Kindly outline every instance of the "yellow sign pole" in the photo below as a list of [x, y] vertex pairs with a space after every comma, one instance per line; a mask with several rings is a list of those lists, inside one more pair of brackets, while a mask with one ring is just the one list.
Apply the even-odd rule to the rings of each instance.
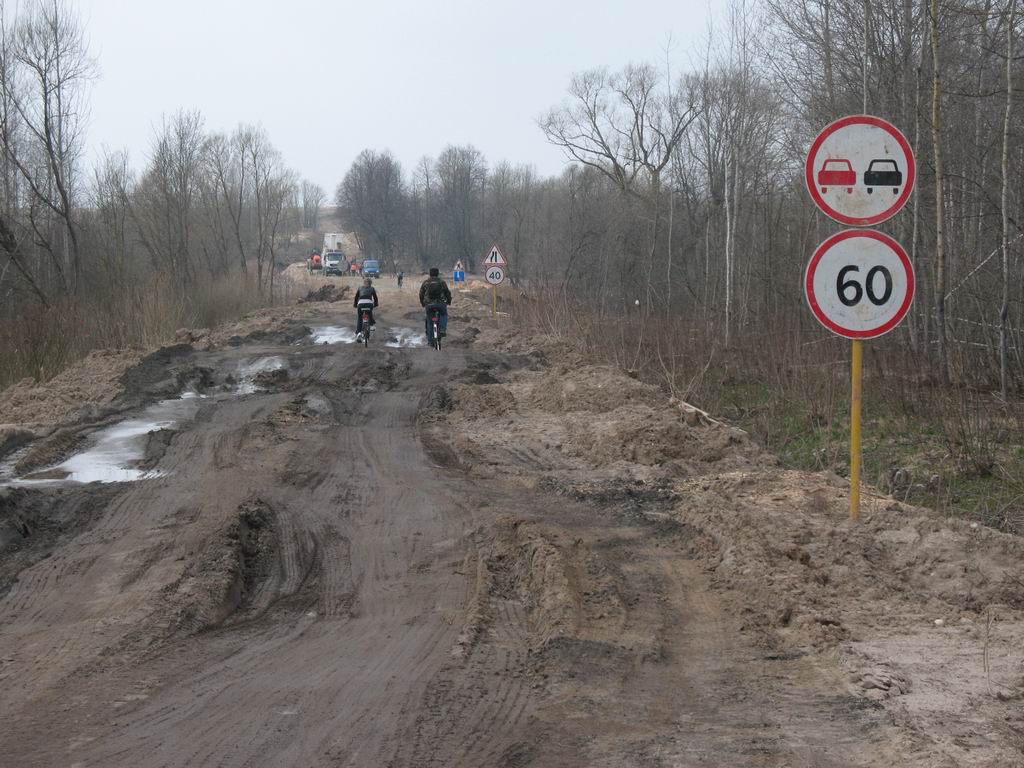
[[851, 421], [850, 498], [850, 518], [852, 523], [858, 523], [860, 516], [861, 437], [862, 387], [862, 362], [863, 342], [859, 339], [853, 339], [852, 344], [851, 387]]

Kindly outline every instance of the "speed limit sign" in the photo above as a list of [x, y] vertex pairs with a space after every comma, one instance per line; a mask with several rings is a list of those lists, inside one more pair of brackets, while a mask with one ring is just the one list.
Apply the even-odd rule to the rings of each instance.
[[485, 278], [488, 283], [495, 286], [501, 284], [505, 278], [505, 272], [503, 267], [499, 266], [491, 266], [485, 268]]
[[812, 312], [821, 324], [838, 335], [852, 339], [870, 339], [883, 335], [897, 326], [909, 311], [915, 293], [915, 277], [910, 259], [901, 245], [886, 234], [872, 230], [848, 230], [829, 237], [817, 248], [808, 265], [805, 275], [805, 294]]

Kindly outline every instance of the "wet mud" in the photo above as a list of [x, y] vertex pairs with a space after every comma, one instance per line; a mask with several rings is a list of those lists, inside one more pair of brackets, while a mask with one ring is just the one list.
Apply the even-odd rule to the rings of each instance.
[[[984, 538], [992, 562], [972, 572], [959, 534], [923, 517], [873, 522], [884, 542], [873, 549], [830, 517], [838, 489], [781, 470], [738, 429], [696, 420], [653, 388], [585, 360], [548, 339], [528, 340], [490, 320], [487, 307], [462, 294], [453, 309], [450, 342], [441, 352], [420, 345], [415, 292], [389, 290], [370, 347], [355, 344], [348, 307], [311, 302], [225, 329], [182, 334], [188, 341], [144, 357], [121, 377], [122, 392], [92, 413], [11, 437], [0, 487], [0, 687], [0, 762], [21, 766], [539, 766], [925, 767], [964, 757], [923, 713], [936, 699], [930, 683], [877, 632], [869, 646], [861, 617], [869, 604], [834, 597], [837, 582], [873, 567], [890, 600], [907, 614], [910, 596], [898, 592], [901, 577], [930, 610], [949, 605], [958, 578], [988, 611], [1015, 576], [1017, 545]], [[992, 676], [1007, 685], [1016, 608], [1003, 603]], [[1012, 765], [1011, 724], [990, 732], [979, 765]], [[924, 572], [954, 563], [946, 597], [925, 583]], [[953, 646], [919, 643], [943, 661]]]

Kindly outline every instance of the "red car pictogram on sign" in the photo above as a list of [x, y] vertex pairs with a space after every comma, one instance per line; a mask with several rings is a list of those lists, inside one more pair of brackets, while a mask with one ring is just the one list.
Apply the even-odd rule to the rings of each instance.
[[818, 173], [817, 179], [823, 193], [827, 192], [829, 187], [847, 187], [847, 193], [852, 193], [853, 186], [857, 183], [857, 175], [848, 159], [827, 159]]

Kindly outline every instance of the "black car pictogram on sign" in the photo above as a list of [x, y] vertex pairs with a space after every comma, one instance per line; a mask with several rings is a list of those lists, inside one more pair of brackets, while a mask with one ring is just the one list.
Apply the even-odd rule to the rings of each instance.
[[899, 169], [895, 160], [889, 159], [877, 159], [871, 161], [868, 168], [864, 173], [863, 180], [869, 194], [873, 194], [873, 187], [892, 187], [893, 194], [897, 194], [903, 182], [903, 174]]

